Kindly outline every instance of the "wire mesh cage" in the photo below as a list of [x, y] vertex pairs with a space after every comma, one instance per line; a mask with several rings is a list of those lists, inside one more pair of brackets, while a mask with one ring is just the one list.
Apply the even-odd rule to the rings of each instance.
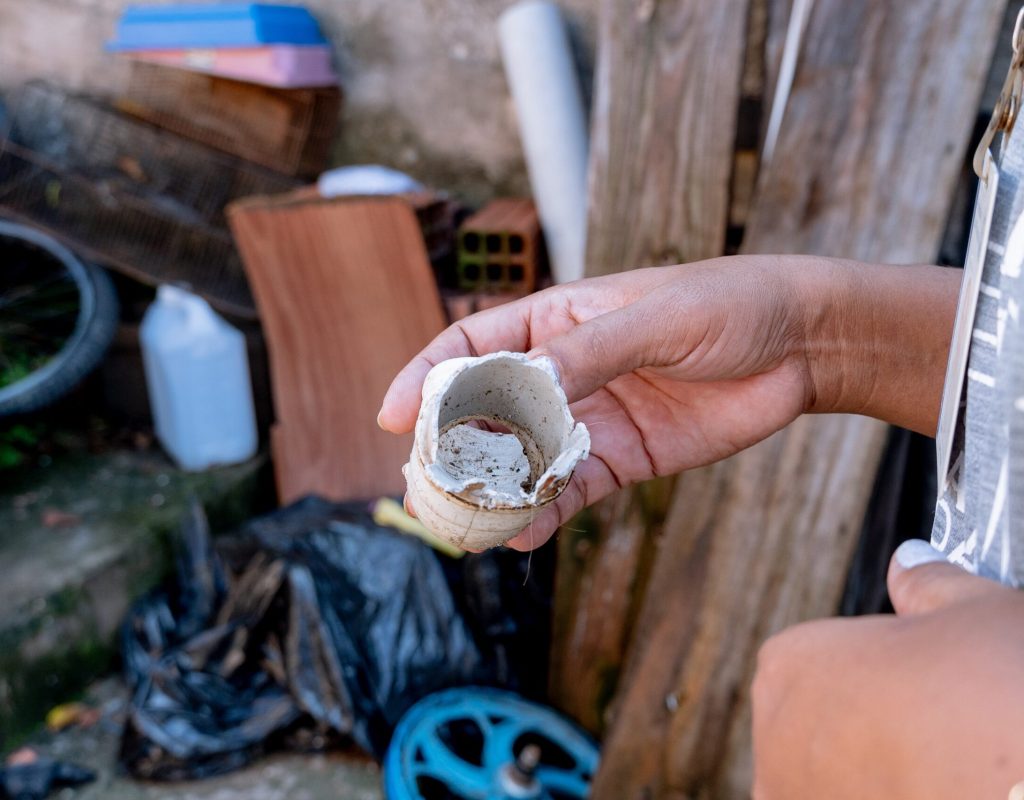
[[46, 84], [29, 84], [16, 97], [11, 110], [8, 136], [0, 144], [0, 208], [6, 214], [47, 230], [85, 256], [149, 283], [174, 282], [188, 285], [223, 311], [245, 317], [255, 317], [253, 300], [224, 215], [224, 207], [233, 200], [250, 195], [279, 193], [296, 187], [295, 180], [223, 154], [123, 114], [99, 102], [70, 94]]

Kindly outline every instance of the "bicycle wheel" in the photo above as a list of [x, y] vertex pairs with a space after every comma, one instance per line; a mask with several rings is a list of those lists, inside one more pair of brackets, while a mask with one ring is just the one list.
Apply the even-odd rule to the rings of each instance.
[[117, 299], [110, 279], [102, 269], [82, 261], [62, 245], [43, 233], [16, 223], [0, 220], [0, 417], [35, 411], [53, 402], [77, 385], [100, 361], [112, 339], [118, 319]]
[[[589, 798], [590, 785], [598, 765], [599, 751], [588, 735], [555, 711], [503, 690], [464, 686], [431, 694], [408, 710], [396, 728], [382, 764], [386, 800], [574, 800]], [[535, 757], [526, 774], [519, 773], [525, 748], [536, 747]]]

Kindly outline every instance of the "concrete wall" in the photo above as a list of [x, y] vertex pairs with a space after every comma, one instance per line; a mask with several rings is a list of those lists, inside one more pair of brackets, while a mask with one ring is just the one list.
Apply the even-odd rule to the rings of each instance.
[[[502, 71], [495, 29], [496, 18], [512, 0], [307, 0], [334, 46], [347, 98], [342, 130], [335, 156], [337, 164], [375, 162], [396, 166], [438, 187], [454, 190], [477, 202], [493, 195], [528, 191], [513, 110]], [[40, 78], [92, 93], [113, 95], [128, 77], [124, 63], [102, 51], [125, 0], [0, 0], [0, 91], [8, 92], [27, 80]], [[560, 0], [571, 24], [586, 88], [590, 84], [596, 4], [589, 0]]]

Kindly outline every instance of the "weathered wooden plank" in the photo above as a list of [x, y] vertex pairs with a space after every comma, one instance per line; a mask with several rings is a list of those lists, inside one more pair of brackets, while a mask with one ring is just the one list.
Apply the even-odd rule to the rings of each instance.
[[[748, 797], [750, 762], [748, 689], [759, 643], [771, 633], [801, 620], [834, 612], [884, 442], [885, 426], [861, 417], [803, 418], [765, 442], [724, 463], [686, 474], [679, 482], [642, 609], [593, 796], [598, 800], [629, 798]], [[1003, 5], [985, 0], [816, 0], [773, 161], [763, 168], [744, 247], [745, 252], [806, 252], [898, 263], [927, 261], [935, 257], [958, 169], [964, 153]]]
[[594, 733], [605, 729], [605, 712], [617, 688], [633, 625], [640, 607], [652, 563], [652, 557], [675, 481], [658, 480], [618, 493], [596, 506], [591, 514], [582, 515], [560, 533], [552, 642], [552, 664], [549, 693], [553, 702]]
[[757, 202], [764, 211], [753, 220], [745, 248], [748, 252], [824, 252], [892, 263], [907, 263], [932, 258], [947, 217], [952, 191], [970, 131], [1005, 3], [979, 0], [968, 2], [905, 2], [816, 0], [805, 38], [792, 95], [785, 114], [776, 162], [763, 173]]
[[794, 4], [794, 0], [765, 0], [767, 7], [767, 15], [764, 48], [764, 109], [763, 124], [767, 123], [777, 85], [784, 46]]
[[750, 0], [749, 4], [744, 59], [741, 81], [741, 94], [737, 115], [737, 128], [730, 189], [730, 204], [726, 252], [735, 252], [740, 240], [752, 206], [756, 182], [766, 97], [765, 88], [767, 65], [765, 57], [766, 38], [769, 32], [770, 0]]
[[185, 137], [289, 175], [315, 177], [328, 166], [342, 103], [342, 94], [336, 87], [283, 89], [136, 61], [133, 65], [132, 78], [117, 103], [121, 110]]
[[277, 423], [271, 434], [279, 499], [284, 504], [311, 492], [336, 500], [366, 498], [403, 491], [405, 482], [400, 471], [411, 448], [411, 435], [396, 438], [374, 424], [380, 401], [394, 375], [445, 326], [444, 314], [412, 197], [346, 198], [326, 200], [304, 189], [288, 195], [244, 200], [229, 207], [229, 219], [256, 299], [268, 346]]
[[[726, 0], [714, 3], [686, 0], [637, 3], [630, 0], [605, 0], [600, 13], [596, 97], [592, 138], [587, 268], [592, 276], [632, 268], [708, 258], [722, 254], [728, 213], [728, 196], [744, 50], [747, 0]], [[602, 729], [604, 709], [616, 685], [648, 567], [658, 519], [663, 519], [672, 484], [670, 479], [607, 501], [595, 513], [596, 533], [564, 530], [560, 537], [550, 692], [555, 702], [593, 731]]]
[[588, 275], [606, 274], [640, 266], [688, 262], [720, 254], [724, 244], [738, 96], [741, 78], [748, 0], [722, 0], [712, 3], [695, 0], [604, 0], [600, 15], [591, 160], [587, 255]]

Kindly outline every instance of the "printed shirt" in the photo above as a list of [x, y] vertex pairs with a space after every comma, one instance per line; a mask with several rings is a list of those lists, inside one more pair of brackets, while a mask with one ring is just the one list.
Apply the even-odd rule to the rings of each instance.
[[1024, 190], [1024, 130], [1004, 141], [989, 240], [985, 253], [967, 357], [967, 367], [947, 474], [941, 485], [932, 532], [932, 543], [952, 561], [977, 574], [1017, 587], [1024, 585], [1024, 332], [1021, 317], [1024, 300]]

